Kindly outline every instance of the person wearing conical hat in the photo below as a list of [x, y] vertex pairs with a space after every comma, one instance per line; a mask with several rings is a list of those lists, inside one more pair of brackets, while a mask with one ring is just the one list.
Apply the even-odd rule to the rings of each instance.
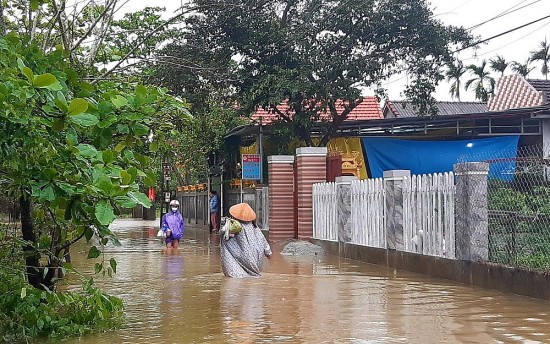
[[228, 210], [232, 218], [227, 220], [224, 225], [220, 230], [221, 244], [220, 242], [222, 270], [225, 276], [238, 278], [245, 277], [259, 277], [264, 255], [269, 258], [272, 253], [270, 246], [260, 229], [255, 225], [256, 215], [253, 209], [246, 203], [240, 203], [233, 206]]

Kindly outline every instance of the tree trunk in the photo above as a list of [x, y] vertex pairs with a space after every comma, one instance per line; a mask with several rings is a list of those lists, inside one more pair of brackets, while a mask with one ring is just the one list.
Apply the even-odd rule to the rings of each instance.
[[37, 243], [37, 236], [31, 216], [31, 204], [30, 199], [21, 196], [19, 201], [20, 205], [22, 231], [23, 240], [27, 242], [23, 248], [25, 254], [26, 270], [28, 282], [29, 284], [38, 289], [45, 290], [52, 290], [53, 282], [53, 274], [56, 269], [51, 269], [44, 277], [44, 269], [40, 264], [40, 253], [36, 250], [34, 245]]
[[0, 0], [0, 28], [2, 36], [5, 36], [6, 34], [6, 26], [4, 18], [4, 11], [3, 2], [4, 1]]

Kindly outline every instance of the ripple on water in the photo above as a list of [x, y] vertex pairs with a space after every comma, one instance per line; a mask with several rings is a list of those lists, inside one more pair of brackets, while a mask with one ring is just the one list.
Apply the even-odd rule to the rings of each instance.
[[[460, 285], [419, 275], [343, 259], [329, 255], [312, 259], [290, 259], [277, 254], [265, 265], [265, 272], [261, 278], [243, 279], [226, 279], [220, 272], [218, 242], [204, 231], [187, 228], [180, 252], [172, 255], [166, 253], [161, 242], [155, 235], [158, 222], [116, 221], [112, 227], [124, 245], [106, 249], [107, 255], [117, 258], [118, 272], [113, 279], [97, 278], [97, 284], [110, 293], [124, 299], [126, 321], [123, 327], [116, 331], [69, 340], [68, 344], [147, 343], [384, 343], [493, 343], [503, 342], [550, 343], [549, 303]], [[74, 260], [81, 271], [93, 271], [94, 261], [85, 259], [85, 249]]]

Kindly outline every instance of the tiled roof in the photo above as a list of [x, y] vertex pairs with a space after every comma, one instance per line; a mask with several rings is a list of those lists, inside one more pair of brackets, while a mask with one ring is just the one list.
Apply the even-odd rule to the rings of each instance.
[[[352, 110], [348, 115], [346, 121], [351, 121], [373, 119], [378, 119], [382, 118], [382, 114], [379, 103], [376, 97], [370, 96], [362, 98], [364, 100]], [[258, 120], [262, 117], [262, 123], [267, 124], [279, 120], [279, 116], [271, 110], [268, 111], [260, 108], [251, 116], [252, 120]], [[284, 114], [289, 114], [292, 118], [292, 113], [286, 101], [285, 101], [276, 107]], [[342, 101], [337, 101], [336, 107], [339, 114], [343, 111]]]
[[500, 78], [497, 83], [497, 93], [490, 97], [488, 104], [489, 111], [500, 111], [508, 109], [513, 109], [535, 107], [550, 103], [550, 81], [542, 80], [526, 79], [520, 75], [514, 74]]
[[[436, 102], [436, 106], [438, 109], [438, 114], [443, 116], [448, 115], [466, 114], [477, 113], [482, 113], [487, 111], [487, 107], [486, 103], [478, 102], [463, 102], [442, 101]], [[396, 117], [400, 118], [405, 117], [418, 117], [418, 114], [413, 109], [412, 105], [406, 101], [392, 101], [388, 100], [384, 108], [384, 113], [385, 117]]]
[[543, 80], [531, 79], [527, 79], [528, 82], [538, 91], [549, 93], [550, 93], [550, 80]]

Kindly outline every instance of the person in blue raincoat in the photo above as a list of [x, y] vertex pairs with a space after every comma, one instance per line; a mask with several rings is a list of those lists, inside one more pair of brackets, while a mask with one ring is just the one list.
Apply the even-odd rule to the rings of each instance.
[[172, 249], [170, 248], [178, 249], [180, 241], [183, 235], [184, 231], [184, 221], [179, 209], [180, 203], [176, 200], [172, 200], [170, 203], [170, 211], [162, 217], [162, 222], [161, 229], [166, 235], [165, 241], [167, 249]]

